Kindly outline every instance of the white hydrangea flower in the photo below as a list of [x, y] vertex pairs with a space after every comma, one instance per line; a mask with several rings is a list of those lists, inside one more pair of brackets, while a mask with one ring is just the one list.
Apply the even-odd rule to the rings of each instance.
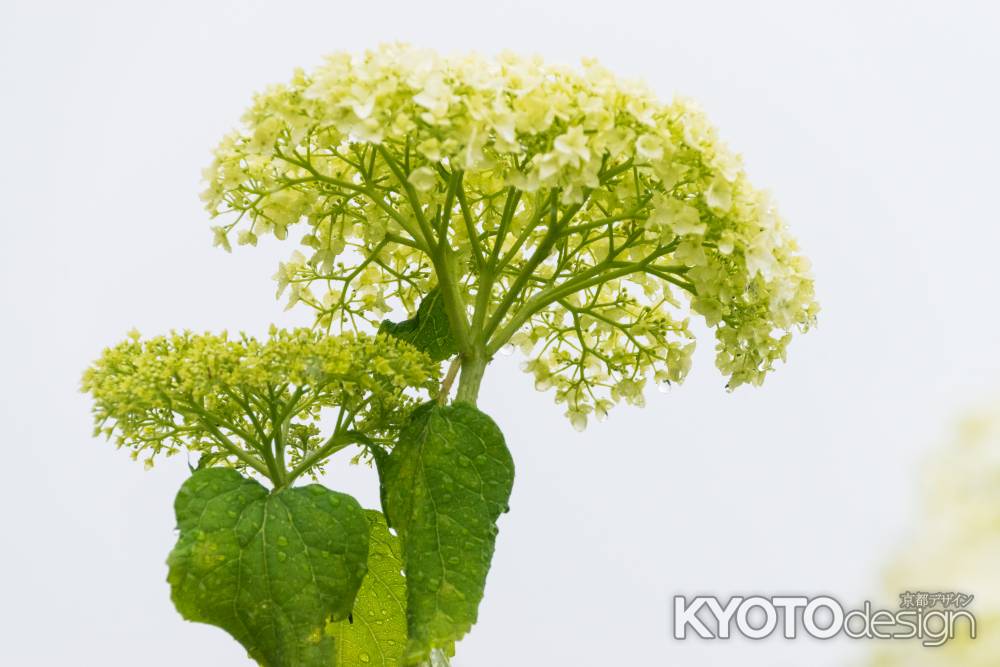
[[[785, 355], [791, 331], [808, 329], [818, 313], [808, 266], [770, 202], [749, 183], [738, 157], [723, 145], [702, 112], [688, 100], [663, 103], [643, 84], [619, 79], [592, 60], [575, 69], [505, 52], [494, 60], [475, 55], [445, 56], [395, 43], [360, 54], [334, 54], [313, 72], [296, 71], [289, 83], [272, 87], [256, 97], [240, 131], [224, 137], [206, 174], [209, 185], [203, 198], [213, 215], [234, 214], [234, 221], [216, 228], [216, 244], [228, 248], [228, 232], [238, 227], [240, 244], [270, 233], [283, 239], [296, 224], [308, 227], [301, 248], [310, 256], [284, 264], [278, 273], [279, 292], [317, 309], [320, 325], [338, 329], [366, 328], [394, 304], [411, 310], [435, 283], [443, 288], [456, 338], [465, 358], [489, 358], [510, 341], [536, 357], [530, 369], [540, 387], [552, 388], [577, 424], [597, 406], [624, 400], [638, 404], [647, 378], [659, 376], [679, 383], [687, 372], [693, 337], [687, 322], [694, 313], [716, 329], [717, 366], [727, 374], [729, 387], [759, 383]], [[340, 296], [328, 301], [314, 298], [306, 287], [313, 283]]]

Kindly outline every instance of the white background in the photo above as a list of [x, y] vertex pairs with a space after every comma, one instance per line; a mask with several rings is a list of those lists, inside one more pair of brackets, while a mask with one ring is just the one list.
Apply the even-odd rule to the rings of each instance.
[[[171, 502], [187, 470], [179, 458], [148, 472], [90, 434], [89, 402], [77, 389], [82, 368], [133, 326], [150, 335], [176, 327], [263, 331], [268, 323], [307, 323], [308, 312], [282, 313], [269, 278], [291, 243], [225, 254], [214, 248], [200, 201], [200, 172], [218, 138], [235, 124], [253, 92], [334, 50], [358, 50], [396, 38], [447, 51], [512, 49], [570, 63], [593, 55], [621, 74], [644, 78], [666, 98], [677, 92], [699, 99], [759, 184], [772, 188], [787, 220], [814, 263], [822, 312], [820, 328], [793, 343], [789, 361], [762, 388], [726, 393], [705, 339], [688, 383], [668, 396], [651, 393], [647, 409], [620, 409], [582, 435], [572, 430], [548, 395], [535, 393], [515, 357], [501, 358], [490, 368], [480, 405], [502, 425], [514, 454], [518, 472], [510, 513], [504, 517], [479, 624], [459, 648], [456, 667], [527, 665], [842, 666], [866, 648], [844, 642], [677, 642], [669, 640], [670, 598], [676, 593], [831, 593], [853, 603], [878, 593], [881, 567], [905, 533], [917, 490], [912, 476], [922, 452], [944, 434], [951, 416], [992, 387], [1000, 374], [997, 293], [1000, 16], [991, 2], [544, 2], [189, 2], [2, 2], [0, 6], [0, 462], [0, 665], [245, 666], [243, 651], [219, 629], [182, 622], [169, 601], [164, 559], [175, 538]], [[336, 466], [326, 481], [378, 506], [373, 472]]]

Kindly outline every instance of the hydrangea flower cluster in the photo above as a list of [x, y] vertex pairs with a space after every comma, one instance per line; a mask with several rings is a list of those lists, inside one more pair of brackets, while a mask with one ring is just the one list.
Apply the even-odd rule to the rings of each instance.
[[[272, 327], [269, 337], [262, 341], [246, 335], [175, 333], [143, 340], [136, 331], [125, 341], [107, 350], [84, 375], [82, 388], [93, 396], [96, 433], [115, 438], [119, 447], [128, 447], [150, 467], [157, 455], [172, 455], [186, 449], [201, 454], [199, 465], [225, 465], [262, 474], [280, 486], [303, 474], [313, 474], [334, 449], [355, 443], [369, 444], [383, 433], [394, 436], [398, 425], [404, 422], [413, 403], [411, 388], [434, 390], [437, 382], [437, 367], [427, 355], [397, 338], [348, 334], [336, 338], [311, 329], [279, 330]], [[317, 424], [325, 408], [339, 408], [334, 434], [324, 442]]]
[[553, 388], [575, 426], [583, 427], [592, 413], [602, 417], [615, 402], [641, 403], [647, 381], [681, 382], [689, 369], [694, 340], [688, 323], [693, 312], [716, 330], [717, 364], [732, 387], [759, 383], [784, 355], [793, 331], [809, 329], [818, 312], [808, 265], [768, 196], [750, 185], [738, 157], [727, 149], [696, 105], [684, 100], [663, 104], [643, 84], [618, 79], [592, 60], [575, 69], [506, 53], [492, 60], [475, 55], [449, 57], [403, 45], [388, 45], [361, 55], [335, 54], [313, 72], [296, 71], [291, 81], [258, 94], [240, 129], [223, 139], [207, 172], [206, 207], [226, 221], [214, 228], [217, 246], [253, 245], [266, 233], [285, 240], [297, 227], [301, 247], [278, 270], [279, 293], [315, 309], [321, 326], [343, 330], [364, 331], [399, 305], [413, 313], [422, 295], [439, 285], [463, 366], [458, 397], [474, 401], [486, 362], [505, 345], [517, 345], [530, 359], [525, 365], [540, 389]]
[[[317, 327], [271, 332], [266, 339], [184, 332], [143, 340], [138, 333], [105, 353], [85, 374], [82, 387], [93, 395], [96, 429], [152, 466], [155, 456], [193, 450], [199, 461], [174, 501], [180, 535], [168, 560], [172, 599], [184, 618], [221, 627], [244, 646], [253, 660], [277, 667], [339, 664], [442, 665], [478, 619], [501, 517], [509, 509], [516, 468], [500, 427], [475, 405], [486, 368], [499, 350], [519, 348], [539, 390], [551, 389], [579, 430], [621, 401], [641, 405], [648, 382], [680, 383], [690, 370], [695, 315], [716, 331], [718, 365], [732, 386], [760, 383], [784, 353], [794, 331], [809, 329], [818, 313], [808, 266], [765, 193], [757, 191], [696, 106], [682, 100], [665, 105], [641, 84], [616, 78], [593, 61], [572, 69], [512, 55], [448, 57], [398, 44], [356, 55], [341, 54], [257, 96], [240, 129], [223, 139], [205, 175], [217, 246], [254, 245], [267, 234], [301, 244], [277, 272], [278, 294], [316, 310]], [[364, 510], [354, 497], [316, 484], [294, 485], [299, 476], [318, 473], [331, 455], [352, 444], [376, 465], [382, 511]], [[386, 318], [401, 308], [411, 315], [403, 322]]]

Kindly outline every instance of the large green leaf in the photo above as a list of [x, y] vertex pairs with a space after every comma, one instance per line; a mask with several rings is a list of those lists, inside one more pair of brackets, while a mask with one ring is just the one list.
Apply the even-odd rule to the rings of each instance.
[[399, 539], [391, 534], [381, 512], [370, 510], [365, 512], [371, 526], [367, 573], [354, 603], [352, 618], [327, 625], [326, 634], [335, 639], [336, 667], [354, 667], [360, 665], [375, 667], [397, 667], [406, 644], [406, 580], [402, 574], [403, 562]]
[[267, 667], [334, 667], [334, 640], [323, 632], [327, 622], [348, 617], [368, 566], [369, 523], [355, 499], [314, 484], [274, 492], [228, 468], [209, 468], [195, 472], [182, 486], [174, 504], [180, 535], [168, 561], [173, 603], [185, 619], [215, 625], [227, 631], [245, 647], [251, 657]]
[[413, 318], [397, 323], [386, 320], [381, 323], [378, 333], [387, 333], [403, 340], [423, 351], [436, 361], [441, 361], [450, 357], [457, 353], [457, 346], [452, 336], [443, 298], [439, 288], [435, 287], [424, 296]]
[[389, 456], [382, 459], [380, 470], [383, 487], [383, 500], [390, 525], [397, 529], [402, 540], [407, 582], [407, 608], [409, 641], [403, 663], [410, 664], [427, 659], [432, 648], [446, 648], [466, 634], [475, 622], [494, 550], [498, 516], [506, 511], [514, 475], [513, 462], [501, 432], [491, 418], [469, 404], [459, 403], [444, 407], [431, 402], [417, 409]]

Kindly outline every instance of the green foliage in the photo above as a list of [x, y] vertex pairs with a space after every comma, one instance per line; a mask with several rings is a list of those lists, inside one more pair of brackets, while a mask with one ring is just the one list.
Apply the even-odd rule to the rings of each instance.
[[398, 665], [405, 647], [406, 633], [406, 580], [402, 573], [404, 563], [398, 538], [391, 534], [381, 512], [369, 510], [365, 512], [370, 524], [370, 537], [367, 574], [355, 600], [352, 619], [327, 624], [326, 635], [334, 639], [336, 656], [335, 667], [355, 667], [359, 665], [370, 667], [394, 667]]
[[445, 407], [433, 403], [418, 407], [394, 450], [380, 465], [384, 506], [390, 525], [399, 531], [406, 563], [409, 643], [406, 654], [407, 664], [427, 658], [432, 648], [445, 646], [462, 638], [475, 623], [494, 549], [498, 516], [506, 511], [514, 475], [513, 463], [501, 432], [492, 419], [474, 407], [459, 402]]
[[407, 342], [427, 354], [436, 361], [442, 361], [454, 355], [459, 351], [452, 335], [444, 301], [439, 288], [433, 288], [422, 299], [415, 315], [410, 319], [397, 323], [386, 320], [381, 323], [378, 333], [387, 333]]
[[228, 469], [212, 468], [194, 473], [181, 488], [174, 505], [180, 534], [177, 545], [168, 558], [170, 582], [174, 604], [185, 619], [220, 626], [238, 640], [255, 660], [269, 667], [331, 667], [335, 641], [323, 632], [327, 623], [348, 617], [367, 568], [369, 545], [369, 521], [354, 498], [314, 485], [268, 492], [262, 485]]

